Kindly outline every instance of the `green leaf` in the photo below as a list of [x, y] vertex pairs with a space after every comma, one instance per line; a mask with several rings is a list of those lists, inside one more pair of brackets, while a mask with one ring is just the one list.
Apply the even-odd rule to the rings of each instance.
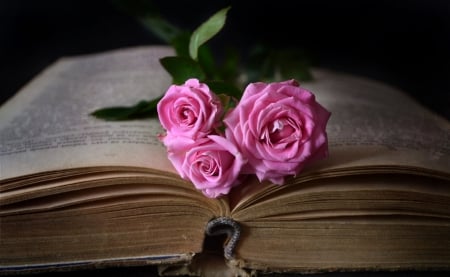
[[225, 23], [227, 13], [230, 8], [230, 6], [219, 11], [212, 16], [206, 21], [197, 28], [192, 34], [190, 40], [189, 49], [190, 57], [195, 60], [197, 60], [199, 47], [206, 42], [216, 35], [223, 27]]
[[174, 84], [183, 84], [187, 79], [192, 78], [196, 78], [202, 81], [206, 77], [200, 65], [195, 61], [189, 58], [172, 56], [173, 57], [165, 57], [159, 60], [160, 62], [167, 71], [172, 76]]
[[140, 22], [149, 30], [158, 37], [166, 43], [172, 43], [173, 40], [180, 35], [183, 31], [162, 18], [158, 16], [146, 16], [140, 18]]
[[189, 53], [189, 47], [190, 33], [188, 32], [182, 32], [174, 38], [172, 39], [171, 44], [175, 50], [176, 54], [176, 56], [190, 58]]
[[205, 72], [207, 80], [208, 79], [215, 79], [219, 78], [220, 80], [220, 74], [217, 67], [215, 63], [214, 57], [211, 50], [208, 46], [209, 45], [203, 45], [199, 48], [198, 57], [198, 62], [201, 66]]
[[110, 107], [99, 109], [91, 113], [92, 116], [105, 120], [112, 121], [118, 121], [125, 120], [146, 118], [156, 116], [157, 112], [157, 105], [162, 97], [158, 97], [150, 101], [145, 101], [143, 100], [137, 103], [136, 105], [128, 107], [119, 106], [117, 107]]
[[211, 91], [212, 91], [217, 94], [223, 94], [229, 96], [230, 96], [239, 100], [242, 96], [243, 92], [238, 88], [232, 84], [226, 82], [220, 81], [206, 81], [205, 83], [207, 84]]

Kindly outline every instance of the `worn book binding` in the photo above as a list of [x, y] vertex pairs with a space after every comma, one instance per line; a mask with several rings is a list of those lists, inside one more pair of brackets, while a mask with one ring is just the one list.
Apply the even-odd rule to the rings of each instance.
[[[245, 268], [241, 260], [235, 255], [234, 251], [238, 243], [241, 236], [241, 227], [239, 223], [230, 217], [218, 217], [209, 221], [205, 228], [205, 234], [204, 251], [194, 256], [190, 263], [179, 265], [174, 264], [168, 265], [160, 265], [157, 270], [161, 276], [185, 275], [206, 277], [215, 276], [233, 276], [248, 277], [257, 276], [257, 271]], [[223, 241], [222, 246], [219, 244]]]

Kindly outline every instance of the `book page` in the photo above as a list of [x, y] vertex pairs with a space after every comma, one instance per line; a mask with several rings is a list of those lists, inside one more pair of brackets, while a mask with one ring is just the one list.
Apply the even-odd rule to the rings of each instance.
[[319, 167], [327, 170], [334, 169], [342, 169], [356, 167], [377, 166], [381, 168], [395, 170], [399, 167], [414, 169], [419, 168], [433, 172], [434, 170], [441, 171], [450, 178], [450, 125], [448, 121], [437, 116], [421, 106], [404, 92], [379, 82], [360, 77], [323, 70], [315, 70], [314, 74], [315, 80], [301, 85], [312, 91], [320, 103], [332, 113], [327, 129], [329, 140], [329, 158], [319, 163]]
[[[437, 116], [421, 106], [403, 92], [379, 82], [356, 76], [316, 68], [314, 72], [314, 80], [300, 84], [314, 93], [318, 102], [332, 112], [327, 128], [327, 132], [329, 140], [329, 157], [325, 159], [306, 166], [304, 171], [294, 177], [287, 179], [286, 183], [303, 189], [307, 182], [327, 177], [326, 183], [334, 182], [337, 176], [362, 175], [369, 181], [374, 177], [373, 173], [391, 174], [390, 173], [425, 175], [450, 179], [450, 125], [448, 121]], [[262, 198], [268, 196], [273, 197], [274, 192], [286, 190], [286, 186], [271, 185], [268, 181], [262, 184], [253, 177], [247, 180], [245, 186], [241, 186], [238, 190], [232, 190], [229, 197], [232, 212], [243, 210], [247, 207], [260, 202]], [[435, 180], [432, 189], [437, 189]], [[294, 189], [294, 194], [303, 191]], [[364, 182], [361, 182], [360, 190], [364, 187]], [[430, 181], [424, 185], [430, 186]]]
[[171, 83], [170, 75], [159, 65], [159, 58], [172, 55], [171, 49], [163, 46], [154, 46], [119, 50], [77, 57], [62, 58], [38, 76], [15, 96], [2, 106], [0, 110], [0, 178], [4, 179], [12, 177], [46, 171], [95, 166], [130, 166], [145, 167], [161, 170], [174, 170], [166, 158], [165, 149], [156, 136], [162, 132], [158, 119], [140, 120], [116, 122], [107, 122], [93, 117], [88, 114], [99, 108], [114, 106], [130, 106], [141, 100], [149, 100], [163, 94]]

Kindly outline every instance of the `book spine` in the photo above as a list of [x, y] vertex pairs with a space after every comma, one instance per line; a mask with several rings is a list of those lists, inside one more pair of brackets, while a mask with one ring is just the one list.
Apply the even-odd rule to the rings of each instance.
[[[205, 234], [209, 237], [226, 236], [225, 244], [219, 246], [215, 243], [221, 241], [221, 238], [212, 240], [205, 238], [204, 248], [202, 253], [195, 255], [191, 263], [178, 265], [162, 265], [158, 267], [158, 272], [160, 276], [177, 276], [181, 275], [196, 276], [229, 276], [252, 277], [256, 276], [256, 271], [243, 268], [244, 264], [241, 260], [236, 258], [234, 252], [241, 236], [241, 227], [238, 222], [228, 217], [220, 217], [212, 219], [208, 222], [205, 228]], [[222, 254], [223, 247], [223, 256]]]

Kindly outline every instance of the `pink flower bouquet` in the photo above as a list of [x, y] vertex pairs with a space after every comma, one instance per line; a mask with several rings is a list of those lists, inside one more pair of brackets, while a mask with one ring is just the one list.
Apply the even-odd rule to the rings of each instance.
[[[303, 88], [294, 80], [269, 83], [252, 83], [247, 86], [241, 99], [236, 106], [225, 113], [218, 96], [205, 84], [195, 79], [189, 79], [182, 85], [172, 85], [157, 105], [159, 119], [166, 133], [160, 137], [168, 152], [168, 157], [181, 177], [189, 180], [208, 197], [214, 198], [228, 194], [232, 187], [238, 185], [242, 175], [255, 174], [260, 181], [268, 180], [275, 184], [283, 184], [287, 176], [299, 174], [306, 164], [327, 157], [328, 147], [326, 128], [330, 113], [316, 101], [315, 96], [309, 91]], [[225, 127], [225, 132], [219, 131]]]

